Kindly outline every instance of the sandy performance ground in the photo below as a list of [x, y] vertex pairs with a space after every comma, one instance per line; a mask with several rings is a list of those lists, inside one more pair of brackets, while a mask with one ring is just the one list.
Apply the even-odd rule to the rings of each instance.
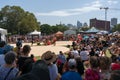
[[[69, 48], [65, 47], [66, 45], [70, 45], [73, 43], [70, 41], [57, 41], [56, 44], [56, 46], [52, 45], [44, 46], [37, 46], [37, 44], [33, 44], [33, 46], [31, 46], [31, 50], [30, 54], [34, 54], [34, 56], [40, 56], [45, 52], [49, 50], [53, 52], [55, 52], [55, 54], [58, 54], [60, 50], [61, 51], [65, 52], [69, 51]], [[25, 45], [31, 45], [31, 43], [23, 43], [23, 47]], [[15, 47], [15, 44], [9, 44], [11, 45]]]

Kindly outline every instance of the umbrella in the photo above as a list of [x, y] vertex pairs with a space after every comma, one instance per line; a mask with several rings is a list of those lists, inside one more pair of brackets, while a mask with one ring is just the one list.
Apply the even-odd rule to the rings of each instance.
[[88, 36], [84, 36], [84, 39], [88, 39], [90, 37]]

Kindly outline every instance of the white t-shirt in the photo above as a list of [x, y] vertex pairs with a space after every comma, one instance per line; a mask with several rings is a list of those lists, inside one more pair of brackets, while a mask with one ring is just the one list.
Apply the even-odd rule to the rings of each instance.
[[73, 56], [74, 54], [74, 58], [75, 57], [79, 56], [79, 52], [77, 50], [73, 50], [71, 53]]
[[87, 51], [81, 51], [80, 54], [81, 60], [88, 60], [89, 56], [88, 57], [89, 52]]

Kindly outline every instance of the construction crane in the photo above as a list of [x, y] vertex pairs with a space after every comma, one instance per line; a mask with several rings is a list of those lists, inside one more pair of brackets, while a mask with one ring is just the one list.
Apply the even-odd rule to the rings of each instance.
[[100, 7], [100, 9], [104, 9], [105, 11], [105, 31], [107, 26], [106, 20], [107, 22], [107, 10], [110, 8], [106, 7]]
[[120, 12], [120, 9], [114, 8], [102, 7], [100, 7], [100, 10], [104, 9], [105, 11], [105, 31], [107, 26], [106, 20], [107, 22], [107, 13], [108, 9], [115, 10], [119, 10]]
[[108, 9], [112, 10], [116, 10], [120, 11], [120, 9], [116, 8], [112, 8], [106, 7], [100, 7], [100, 10], [104, 9], [105, 11], [105, 20], [107, 20], [107, 13]]

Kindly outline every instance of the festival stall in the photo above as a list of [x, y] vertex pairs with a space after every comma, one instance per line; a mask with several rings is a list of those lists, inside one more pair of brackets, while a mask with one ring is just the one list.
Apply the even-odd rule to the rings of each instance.
[[39, 40], [41, 36], [41, 32], [40, 32], [36, 30], [32, 31], [34, 32], [29, 33], [30, 36], [33, 42], [34, 40], [36, 42], [37, 41], [38, 43], [38, 39]]
[[59, 32], [55, 33], [55, 38], [56, 36], [57, 40], [59, 40], [63, 39], [63, 33], [61, 31], [57, 31]]
[[91, 28], [84, 33], [96, 33], [100, 31], [94, 27]]

